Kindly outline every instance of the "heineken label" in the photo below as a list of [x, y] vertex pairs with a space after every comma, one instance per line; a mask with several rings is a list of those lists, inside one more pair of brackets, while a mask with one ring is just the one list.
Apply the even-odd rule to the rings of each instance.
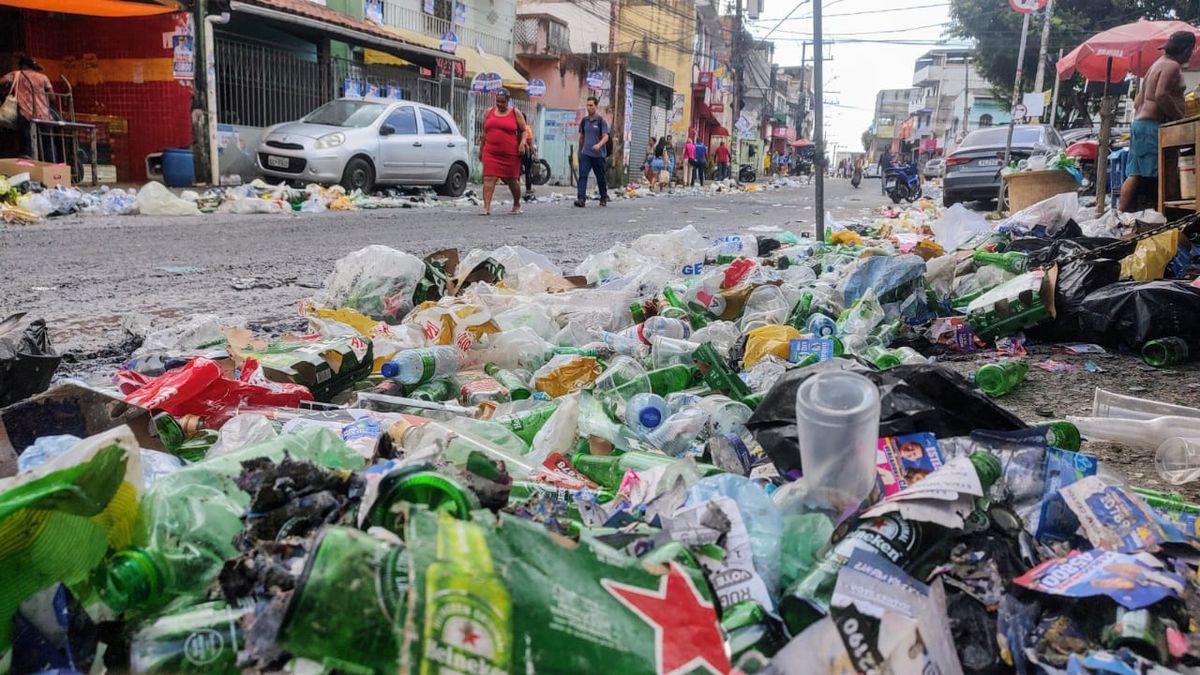
[[[452, 565], [439, 559], [435, 544], [442, 524], [435, 514], [416, 510], [409, 521], [405, 539], [409, 543], [413, 584], [407, 619], [402, 625], [401, 672], [435, 673], [454, 671], [468, 673], [589, 672], [600, 662], [608, 672], [668, 673], [727, 672], [731, 670], [711, 596], [701, 573], [675, 564], [643, 567], [637, 559], [586, 538], [576, 546], [549, 533], [540, 525], [504, 515], [498, 519], [479, 511], [474, 524], [483, 531], [486, 550], [456, 551]], [[489, 658], [484, 650], [493, 638], [506, 640], [508, 653]]]

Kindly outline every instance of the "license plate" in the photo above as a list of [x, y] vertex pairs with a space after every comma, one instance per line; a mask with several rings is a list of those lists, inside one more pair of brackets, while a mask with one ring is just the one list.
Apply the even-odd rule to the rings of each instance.
[[999, 159], [981, 159], [977, 161], [977, 166], [997, 166], [1001, 163]]
[[290, 161], [288, 157], [272, 156], [267, 155], [267, 165], [270, 167], [286, 169], [290, 166]]

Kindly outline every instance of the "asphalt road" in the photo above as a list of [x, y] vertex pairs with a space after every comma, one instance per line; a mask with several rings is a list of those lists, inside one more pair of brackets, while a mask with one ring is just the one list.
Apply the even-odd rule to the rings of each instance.
[[[813, 228], [813, 187], [772, 187], [760, 185], [761, 192], [613, 200], [605, 209], [590, 201], [586, 209], [573, 208], [570, 200], [526, 204], [524, 215], [507, 215], [508, 205], [495, 204], [491, 218], [477, 215], [478, 207], [463, 205], [308, 214], [240, 215], [213, 214], [194, 217], [58, 217], [34, 226], [0, 226], [0, 313], [24, 311], [47, 320], [54, 344], [68, 356], [67, 372], [103, 368], [128, 355], [130, 343], [122, 322], [146, 315], [158, 323], [198, 313], [244, 316], [252, 327], [270, 332], [299, 326], [296, 303], [316, 293], [339, 257], [370, 244], [383, 244], [421, 256], [452, 246], [467, 251], [516, 243], [546, 255], [569, 271], [587, 255], [650, 232], [658, 232], [693, 224], [706, 236], [737, 232], [753, 225], [774, 225], [798, 231]], [[844, 180], [830, 180], [826, 207], [837, 218], [862, 217], [867, 210], [884, 203], [876, 181], [868, 181], [857, 191]], [[539, 196], [570, 189], [544, 187]]]

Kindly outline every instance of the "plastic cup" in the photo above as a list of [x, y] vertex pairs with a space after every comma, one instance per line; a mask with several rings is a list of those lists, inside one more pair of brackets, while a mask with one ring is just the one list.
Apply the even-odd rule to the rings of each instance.
[[1182, 485], [1200, 479], [1200, 438], [1177, 438], [1166, 439], [1157, 449], [1155, 456], [1155, 467], [1160, 477], [1165, 481], [1174, 485]]
[[1191, 417], [1200, 418], [1200, 409], [1191, 407], [1175, 405], [1158, 401], [1123, 395], [1097, 388], [1095, 391], [1092, 415], [1096, 417], [1106, 417], [1124, 419], [1151, 419], [1163, 416]]
[[805, 483], [811, 500], [823, 503], [839, 514], [856, 507], [869, 497], [876, 480], [876, 457], [880, 411], [880, 400], [877, 387], [868, 379], [860, 374], [843, 371], [825, 371], [809, 377], [798, 388], [796, 402], [798, 438]]
[[623, 418], [626, 402], [638, 393], [652, 393], [651, 383], [644, 367], [633, 359], [626, 356], [618, 356], [611, 361], [608, 368], [596, 379], [594, 386], [594, 395], [604, 406], [609, 415], [615, 419]]

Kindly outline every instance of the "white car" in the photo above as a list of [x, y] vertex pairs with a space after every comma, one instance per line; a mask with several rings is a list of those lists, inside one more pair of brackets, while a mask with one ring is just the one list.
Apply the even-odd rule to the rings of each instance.
[[932, 158], [926, 162], [923, 173], [926, 179], [941, 177], [944, 175], [945, 167], [945, 158]]
[[873, 162], [865, 166], [864, 171], [864, 178], [880, 178], [880, 166], [878, 162]]
[[459, 196], [465, 191], [469, 170], [467, 142], [448, 113], [442, 109], [414, 102], [367, 98], [339, 98], [323, 105], [299, 121], [280, 124], [268, 129], [258, 147], [257, 160], [259, 170], [266, 176], [284, 180], [330, 184], [339, 183], [349, 191], [359, 189], [368, 193], [377, 185], [430, 185], [444, 196]]

